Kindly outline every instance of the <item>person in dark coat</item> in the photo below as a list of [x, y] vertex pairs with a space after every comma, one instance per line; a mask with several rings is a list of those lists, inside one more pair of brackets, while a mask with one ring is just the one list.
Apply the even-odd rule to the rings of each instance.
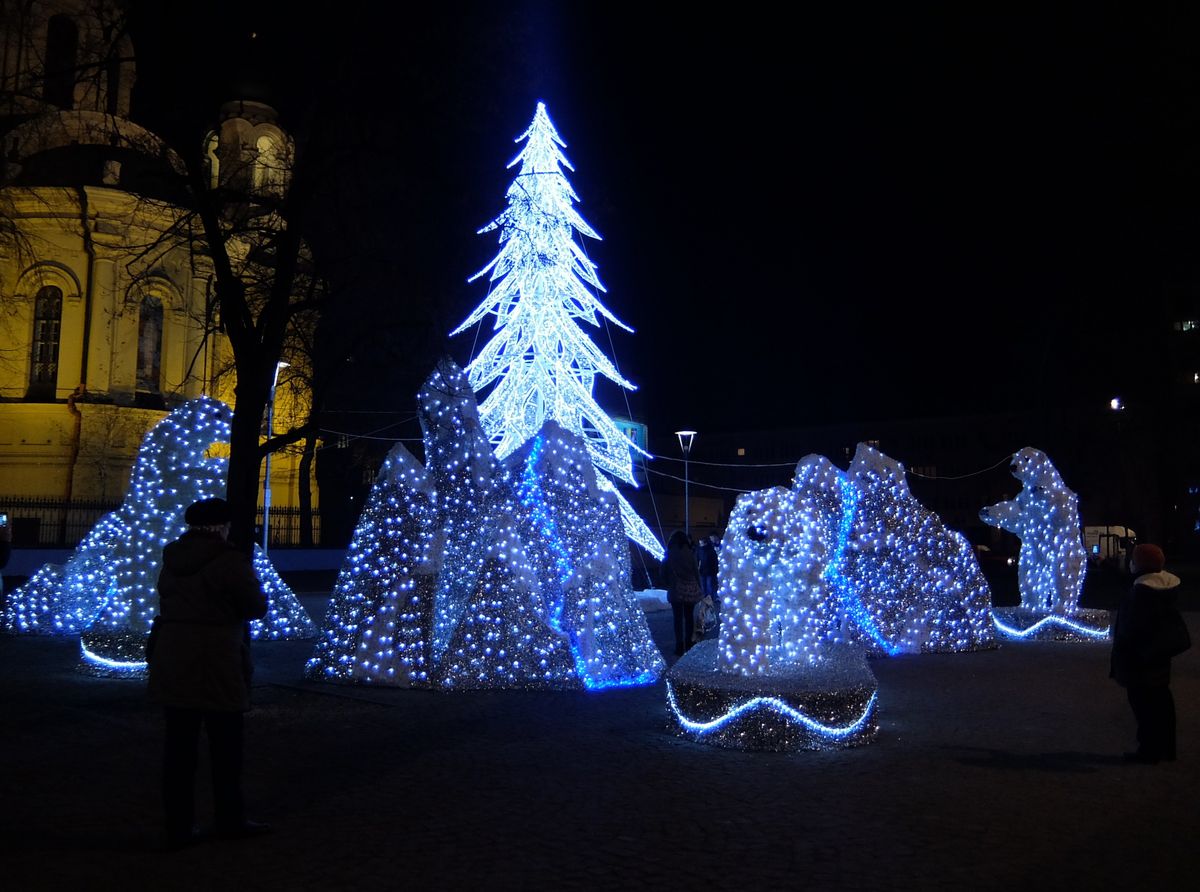
[[675, 641], [675, 654], [679, 656], [692, 647], [695, 627], [695, 605], [703, 598], [695, 555], [686, 533], [677, 529], [668, 541], [666, 558], [663, 565], [663, 576], [669, 602], [672, 606]]
[[699, 577], [703, 595], [711, 597], [715, 606], [717, 601], [719, 557], [718, 552], [718, 538], [713, 534], [702, 538], [698, 544], [697, 551]]
[[1164, 570], [1165, 556], [1157, 545], [1145, 543], [1134, 547], [1130, 567], [1135, 579], [1132, 588], [1121, 600], [1113, 625], [1110, 677], [1125, 688], [1137, 725], [1138, 750], [1124, 754], [1125, 761], [1149, 764], [1176, 759], [1176, 717], [1174, 701], [1169, 687], [1171, 658], [1191, 645], [1186, 626], [1175, 605], [1175, 591], [1181, 583], [1178, 577]]
[[249, 621], [262, 618], [267, 613], [268, 600], [246, 554], [227, 542], [231, 516], [228, 504], [220, 498], [194, 502], [184, 513], [189, 528], [179, 539], [165, 546], [158, 583], [159, 609], [148, 646], [149, 696], [164, 707], [166, 725], [163, 782], [168, 847], [177, 848], [194, 840], [194, 794], [198, 744], [202, 726], [207, 733], [211, 763], [216, 835], [223, 837], [249, 836], [265, 831], [268, 825], [246, 820], [242, 796], [243, 714], [249, 709], [252, 666], [249, 645]]

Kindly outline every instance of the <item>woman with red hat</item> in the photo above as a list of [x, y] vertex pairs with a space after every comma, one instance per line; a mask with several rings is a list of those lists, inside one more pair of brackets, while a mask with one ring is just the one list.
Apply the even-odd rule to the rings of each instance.
[[1130, 568], [1135, 577], [1131, 591], [1122, 598], [1114, 623], [1110, 676], [1125, 688], [1137, 723], [1138, 750], [1123, 755], [1127, 762], [1155, 764], [1162, 760], [1173, 761], [1176, 757], [1176, 718], [1174, 702], [1169, 686], [1171, 658], [1190, 648], [1190, 639], [1186, 625], [1175, 604], [1175, 595], [1181, 579], [1164, 570], [1165, 556], [1160, 546], [1144, 543], [1134, 547]]

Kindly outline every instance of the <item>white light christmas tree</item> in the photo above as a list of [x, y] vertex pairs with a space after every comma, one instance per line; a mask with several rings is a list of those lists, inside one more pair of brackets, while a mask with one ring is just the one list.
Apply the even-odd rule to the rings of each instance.
[[[207, 456], [210, 446], [229, 441], [231, 409], [219, 400], [204, 397], [188, 401], [152, 427], [142, 442], [123, 504], [96, 523], [65, 565], [43, 565], [24, 586], [7, 596], [3, 623], [9, 632], [61, 635], [80, 634], [85, 668], [100, 674], [138, 674], [144, 671], [143, 645], [158, 604], [156, 585], [163, 547], [184, 532], [183, 512], [193, 501], [225, 495], [226, 460]], [[254, 565], [269, 597], [269, 616], [252, 624], [253, 637], [286, 638], [313, 637], [315, 628], [298, 600], [258, 549]]]
[[494, 313], [496, 333], [467, 368], [470, 384], [477, 391], [493, 386], [479, 408], [481, 423], [498, 459], [504, 460], [537, 433], [549, 419], [585, 440], [601, 486], [616, 495], [627, 535], [660, 560], [664, 549], [609, 478], [635, 485], [630, 451], [639, 448], [623, 435], [595, 400], [592, 389], [598, 375], [630, 390], [635, 389], [578, 325], [581, 320], [599, 328], [601, 317], [630, 332], [593, 294], [605, 290], [575, 234], [600, 239], [573, 206], [579, 199], [561, 168], [574, 169], [561, 150], [565, 147], [541, 102], [529, 128], [516, 139], [527, 143], [508, 167], [520, 164], [519, 173], [507, 192], [507, 209], [479, 233], [500, 230], [501, 251], [473, 280], [490, 273], [490, 294], [452, 334], [459, 334]]
[[472, 391], [461, 369], [446, 360], [428, 380], [419, 395], [426, 459], [424, 467], [401, 446], [394, 447], [365, 507], [337, 583], [307, 675], [318, 680], [438, 688], [604, 688], [654, 683], [663, 666], [632, 588], [628, 549], [616, 500], [598, 484], [583, 440], [551, 422], [504, 462], [497, 461], [481, 431]]
[[1071, 640], [1094, 640], [1108, 636], [1107, 612], [1080, 609], [1079, 600], [1086, 570], [1086, 554], [1083, 544], [1076, 494], [1066, 487], [1057, 470], [1044, 453], [1026, 446], [1014, 455], [1010, 470], [1023, 485], [1016, 498], [982, 509], [979, 515], [983, 521], [1016, 534], [1021, 540], [1018, 569], [1021, 605], [1018, 611], [999, 611], [996, 623], [1001, 632], [1011, 637], [1052, 637]]

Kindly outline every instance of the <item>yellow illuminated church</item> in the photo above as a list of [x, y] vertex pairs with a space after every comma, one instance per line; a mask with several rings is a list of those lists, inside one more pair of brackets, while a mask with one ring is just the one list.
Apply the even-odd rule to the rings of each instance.
[[[213, 275], [182, 187], [186, 172], [181, 158], [155, 134], [130, 120], [130, 100], [136, 74], [134, 56], [118, 4], [105, 0], [6, 0], [0, 4], [0, 125], [3, 177], [0, 181], [0, 511], [7, 498], [120, 501], [142, 434], [176, 404], [205, 393], [232, 403], [234, 386], [229, 349], [211, 300]], [[194, 149], [204, 156], [212, 187], [234, 182], [243, 195], [278, 193], [287, 188], [291, 142], [268, 105], [237, 100], [222, 107], [212, 130]], [[308, 416], [304, 389], [287, 386], [304, 361], [291, 356], [294, 365], [282, 376], [273, 425], [277, 433]], [[299, 456], [283, 453], [271, 463], [273, 506], [297, 505]]]

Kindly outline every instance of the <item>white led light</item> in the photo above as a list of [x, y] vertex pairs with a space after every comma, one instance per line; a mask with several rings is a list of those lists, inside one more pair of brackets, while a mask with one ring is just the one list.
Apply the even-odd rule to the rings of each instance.
[[463, 371], [447, 359], [430, 377], [417, 398], [427, 463], [423, 466], [399, 443], [389, 455], [364, 508], [336, 584], [317, 647], [305, 670], [315, 680], [451, 689], [476, 688], [607, 688], [654, 683], [664, 666], [631, 585], [629, 553], [617, 500], [600, 484], [583, 439], [551, 421], [503, 462], [496, 460], [482, 429], [473, 392]]
[[[5, 600], [4, 625], [9, 632], [62, 635], [92, 633], [91, 646], [85, 645], [85, 664], [130, 672], [137, 668], [111, 654], [96, 653], [96, 647], [113, 646], [119, 653], [136, 648], [133, 639], [145, 639], [158, 606], [156, 586], [163, 547], [186, 531], [183, 514], [191, 502], [225, 495], [227, 460], [206, 455], [213, 444], [228, 443], [232, 413], [226, 404], [206, 396], [188, 401], [159, 421], [146, 435], [140, 447], [126, 497], [119, 508], [99, 520], [64, 565], [46, 564]], [[253, 563], [270, 601], [267, 618], [250, 624], [253, 637], [304, 638], [313, 637], [316, 628], [293, 593], [284, 583], [259, 549]]]
[[479, 232], [499, 231], [501, 251], [472, 281], [489, 273], [490, 294], [451, 335], [459, 334], [494, 313], [496, 333], [467, 368], [470, 384], [476, 391], [495, 385], [479, 407], [480, 419], [498, 459], [505, 459], [540, 431], [544, 422], [552, 419], [586, 441], [591, 461], [619, 503], [627, 535], [660, 560], [664, 555], [662, 545], [604, 474], [635, 486], [630, 450], [643, 451], [623, 434], [593, 398], [594, 381], [599, 374], [626, 389], [635, 389], [578, 325], [579, 319], [598, 328], [600, 316], [630, 332], [593, 294], [605, 290], [574, 233], [600, 238], [573, 207], [579, 199], [561, 169], [574, 169], [559, 148], [564, 146], [542, 103], [538, 103], [533, 122], [515, 141], [528, 141], [508, 167], [520, 164], [520, 172], [507, 192], [508, 209]]
[[1021, 545], [1018, 562], [1018, 575], [1022, 609], [1068, 617], [1077, 612], [1086, 566], [1086, 553], [1083, 545], [1076, 494], [1067, 487], [1045, 453], [1027, 446], [1015, 454], [1011, 466], [1013, 475], [1023, 484], [1016, 498], [982, 509], [979, 517], [986, 523], [1009, 531], [1020, 537]]

